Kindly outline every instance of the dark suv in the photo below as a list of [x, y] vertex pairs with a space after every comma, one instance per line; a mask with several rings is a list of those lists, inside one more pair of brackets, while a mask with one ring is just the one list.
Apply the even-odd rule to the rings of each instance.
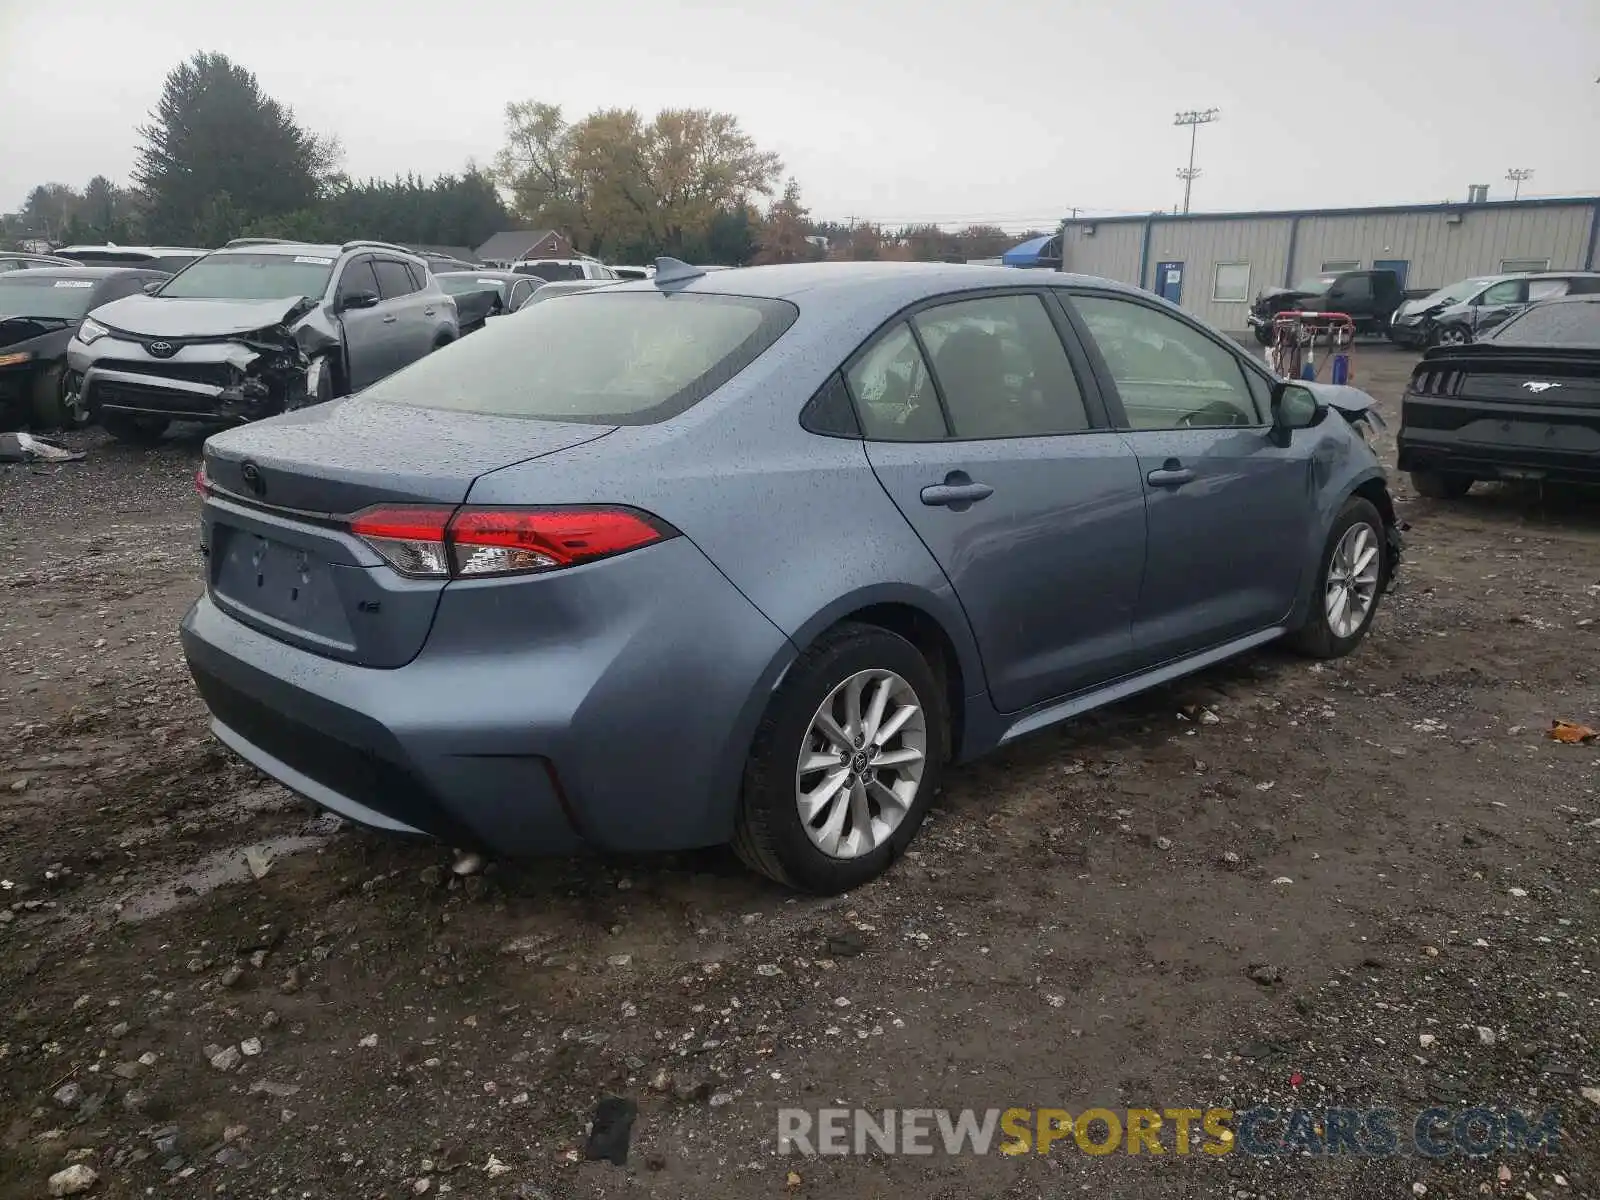
[[68, 350], [67, 402], [84, 418], [98, 418], [114, 437], [135, 440], [157, 437], [173, 419], [227, 427], [360, 390], [459, 337], [456, 305], [432, 277], [421, 259], [400, 247], [366, 240], [325, 246], [265, 239], [239, 239], [197, 261], [161, 285], [94, 310], [81, 325]]

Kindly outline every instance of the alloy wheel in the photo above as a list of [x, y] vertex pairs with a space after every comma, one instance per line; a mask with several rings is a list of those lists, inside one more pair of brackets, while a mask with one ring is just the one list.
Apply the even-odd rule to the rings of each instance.
[[800, 820], [812, 844], [832, 858], [851, 859], [870, 853], [893, 835], [914, 803], [926, 769], [927, 719], [924, 707], [909, 682], [890, 670], [859, 671], [835, 687], [817, 709], [807, 728], [796, 764], [795, 793]]
[[1329, 628], [1338, 639], [1352, 637], [1362, 626], [1376, 603], [1381, 565], [1381, 548], [1378, 536], [1370, 525], [1358, 522], [1347, 530], [1334, 548], [1328, 570], [1325, 598], [1325, 610]]

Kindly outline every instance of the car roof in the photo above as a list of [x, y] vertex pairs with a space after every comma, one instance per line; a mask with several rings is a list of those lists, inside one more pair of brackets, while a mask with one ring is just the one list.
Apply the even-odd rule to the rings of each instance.
[[51, 266], [30, 269], [24, 272], [9, 273], [0, 279], [7, 281], [14, 279], [30, 280], [39, 279], [103, 280], [127, 275], [148, 276], [154, 279], [170, 279], [170, 273], [152, 269], [123, 266]]
[[865, 306], [888, 307], [891, 311], [925, 298], [958, 291], [1004, 288], [1086, 286], [1145, 295], [1132, 286], [1096, 277], [1063, 272], [962, 264], [885, 262], [822, 262], [745, 267], [709, 272], [679, 282], [663, 281], [659, 274], [652, 280], [622, 281], [613, 287], [619, 291], [652, 291], [661, 289], [795, 300], [803, 296], [807, 301], [836, 298]]
[[312, 256], [336, 259], [345, 252], [341, 245], [291, 242], [260, 242], [221, 248], [211, 253], [220, 255], [255, 254], [295, 256]]
[[1541, 307], [1548, 304], [1567, 304], [1600, 303], [1600, 293], [1589, 293], [1545, 298], [1535, 301], [1534, 304]]
[[519, 282], [525, 279], [526, 275], [499, 268], [484, 268], [480, 269], [468, 267], [463, 269], [438, 272], [434, 272], [436, 277], [453, 276], [464, 276], [489, 277], [501, 282]]
[[191, 247], [107, 244], [101, 245], [87, 244], [63, 247], [51, 252], [54, 257], [70, 253], [148, 253], [154, 256], [185, 254], [203, 255], [212, 252], [203, 248]]

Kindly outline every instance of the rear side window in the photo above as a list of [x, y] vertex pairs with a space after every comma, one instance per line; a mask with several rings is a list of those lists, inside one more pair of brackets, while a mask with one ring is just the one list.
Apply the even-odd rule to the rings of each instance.
[[864, 437], [875, 440], [916, 442], [942, 440], [948, 433], [929, 369], [907, 324], [901, 322], [882, 336], [852, 365], [847, 374], [847, 385], [857, 404]]
[[418, 290], [405, 264], [394, 260], [376, 259], [373, 264], [378, 279], [381, 297], [386, 300], [404, 296]]
[[1505, 345], [1600, 347], [1600, 302], [1585, 301], [1546, 304], [1532, 307], [1488, 335], [1494, 344]]
[[942, 305], [917, 314], [912, 320], [930, 356], [956, 438], [977, 439], [1043, 436], [1080, 432], [1090, 428], [1084, 402], [1059, 336], [1040, 298], [1032, 294], [987, 297]]
[[413, 290], [421, 290], [426, 286], [427, 268], [419, 264], [407, 263], [406, 268], [411, 278]]
[[752, 362], [789, 329], [799, 312], [791, 303], [773, 299], [690, 293], [600, 293], [566, 296], [493, 323], [441, 354], [429, 355], [364, 392], [364, 397], [384, 402], [493, 415], [602, 424], [648, 425], [675, 416], [706, 397]]

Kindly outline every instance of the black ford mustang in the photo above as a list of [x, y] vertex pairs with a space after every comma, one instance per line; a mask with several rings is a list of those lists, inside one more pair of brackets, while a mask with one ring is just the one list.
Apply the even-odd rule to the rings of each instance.
[[119, 267], [69, 267], [36, 267], [0, 274], [0, 428], [12, 429], [25, 424], [44, 430], [81, 425], [85, 419], [63, 387], [66, 348], [87, 313], [110, 301], [138, 292], [150, 283], [170, 278], [167, 272]]
[[1480, 342], [1428, 350], [1416, 368], [1403, 398], [1398, 443], [1398, 468], [1409, 472], [1420, 495], [1440, 499], [1463, 496], [1477, 480], [1527, 479], [1600, 484], [1600, 295], [1579, 295], [1538, 303], [1496, 328]]

